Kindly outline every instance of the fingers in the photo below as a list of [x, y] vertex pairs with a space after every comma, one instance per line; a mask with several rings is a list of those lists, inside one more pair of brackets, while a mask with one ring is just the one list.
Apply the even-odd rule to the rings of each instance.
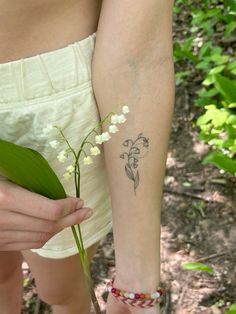
[[73, 225], [79, 224], [84, 220], [91, 216], [92, 212], [91, 208], [83, 208], [83, 200], [79, 198], [68, 197], [60, 200], [52, 200], [22, 188], [10, 182], [0, 182], [0, 251], [23, 250], [42, 247], [51, 237], [63, 229]]
[[93, 213], [91, 209], [89, 208], [84, 208], [79, 210], [78, 210], [71, 214], [64, 217], [59, 221], [57, 225], [59, 230], [61, 230], [65, 228], [73, 225], [80, 224], [83, 220], [87, 219], [92, 216]]
[[48, 220], [37, 218], [30, 216], [21, 214], [11, 211], [1, 211], [0, 218], [0, 230], [15, 230], [24, 231], [47, 232], [51, 233], [56, 232], [56, 222], [49, 220]]
[[35, 231], [19, 230], [0, 230], [0, 251], [6, 251], [23, 250], [35, 248], [40, 248], [56, 233], [63, 229], [72, 225], [79, 224], [84, 220], [89, 218], [92, 214], [92, 210], [88, 208], [80, 209], [73, 213], [64, 217], [55, 224], [53, 232], [46, 232], [45, 230], [40, 232]]
[[80, 198], [68, 197], [64, 199], [58, 200], [51, 200], [45, 197], [35, 193], [31, 192], [16, 185], [12, 184], [8, 182], [0, 182], [0, 209], [7, 210], [13, 209], [17, 212], [26, 215], [42, 219], [50, 220], [55, 221], [66, 215], [75, 211], [83, 206], [83, 200]]
[[[0, 232], [0, 243], [5, 242], [5, 245], [9, 243], [14, 243], [12, 242], [19, 243], [23, 243], [27, 242], [32, 243], [41, 243], [41, 247], [42, 246], [55, 234], [43, 232], [20, 231], [5, 230]], [[4, 249], [4, 246], [1, 248]]]

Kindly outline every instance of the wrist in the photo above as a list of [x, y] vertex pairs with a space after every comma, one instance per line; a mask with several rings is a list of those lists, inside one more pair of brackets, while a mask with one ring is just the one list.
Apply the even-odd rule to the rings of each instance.
[[138, 259], [133, 263], [128, 264], [128, 260], [126, 264], [127, 265], [116, 263], [116, 284], [120, 286], [125, 289], [131, 289], [136, 290], [140, 289], [142, 290], [151, 291], [155, 290], [158, 286], [160, 282], [160, 261], [156, 259], [156, 263], [153, 265], [146, 263], [142, 263]]
[[160, 278], [159, 273], [155, 274], [146, 274], [144, 270], [142, 274], [140, 274], [128, 275], [126, 270], [126, 273], [121, 272], [123, 273], [116, 272], [116, 276], [115, 279], [114, 284], [121, 289], [135, 291], [140, 292], [144, 291], [149, 292], [155, 291], [159, 285], [160, 283]]
[[123, 302], [128, 307], [130, 311], [130, 313], [139, 313], [139, 311], [145, 308], [146, 312], [144, 313], [153, 314], [158, 314], [160, 310], [160, 306], [159, 305], [162, 300], [165, 293], [164, 289], [159, 287], [154, 289], [154, 291], [147, 293], [147, 292], [143, 290], [137, 291], [125, 290], [121, 289], [117, 286], [117, 282], [116, 277], [111, 280], [107, 283], [108, 290], [113, 297], [117, 299], [119, 302]]

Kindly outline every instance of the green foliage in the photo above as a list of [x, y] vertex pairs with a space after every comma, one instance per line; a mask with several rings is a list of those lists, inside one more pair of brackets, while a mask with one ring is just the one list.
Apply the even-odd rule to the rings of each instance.
[[0, 139], [0, 174], [15, 183], [31, 191], [45, 196], [52, 199], [61, 199], [67, 197], [64, 189], [58, 178], [48, 163], [41, 154], [34, 150], [11, 143]]
[[234, 305], [231, 305], [230, 309], [225, 312], [225, 314], [236, 314], [236, 304], [232, 304]]
[[[181, 71], [176, 73], [176, 84], [188, 86], [197, 76], [199, 83], [199, 76], [201, 79], [201, 87], [196, 93], [194, 99], [195, 105], [202, 107], [204, 111], [197, 121], [197, 124], [200, 129], [200, 138], [208, 144], [211, 152], [204, 159], [203, 163], [211, 163], [233, 175], [236, 173], [236, 63], [235, 54], [231, 52], [227, 45], [222, 45], [222, 41], [227, 42], [236, 30], [236, 2], [233, 0], [227, 0], [223, 1], [215, 0], [194, 1], [188, 0], [180, 0], [175, 2], [175, 14], [181, 14], [181, 8], [191, 7], [189, 18], [190, 28], [186, 40], [182, 43], [175, 41], [174, 46], [174, 59], [178, 69], [178, 63]], [[187, 61], [187, 69], [183, 64], [183, 60]]]
[[232, 174], [236, 174], [236, 157], [235, 159], [236, 151], [236, 115], [232, 112], [234, 108], [231, 109], [225, 102], [225, 108], [217, 108], [216, 105], [209, 105], [205, 106], [206, 111], [203, 115], [198, 118], [197, 123], [201, 130], [200, 134], [200, 138], [209, 144], [212, 150], [203, 160], [204, 163], [211, 163], [219, 168], [224, 170]]
[[212, 271], [214, 270], [210, 267], [204, 264], [196, 262], [187, 262], [189, 263], [185, 263], [181, 265], [182, 269], [187, 270], [198, 270], [210, 273], [214, 272]]

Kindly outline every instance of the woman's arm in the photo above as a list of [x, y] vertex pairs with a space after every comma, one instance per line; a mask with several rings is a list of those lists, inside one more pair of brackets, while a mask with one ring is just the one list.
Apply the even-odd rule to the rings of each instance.
[[[100, 113], [102, 118], [115, 108], [117, 104], [125, 104], [129, 106], [130, 111], [124, 124], [118, 125], [120, 131], [112, 136], [112, 140], [104, 144], [106, 164], [109, 180], [112, 199], [114, 240], [116, 261], [116, 285], [123, 290], [153, 292], [159, 283], [159, 267], [160, 213], [163, 181], [165, 170], [166, 157], [174, 100], [174, 74], [172, 56], [172, 0], [148, 0], [144, 1], [122, 0], [104, 0], [99, 23], [92, 68], [93, 73], [93, 87]], [[119, 156], [128, 151], [130, 147], [123, 146], [125, 140], [138, 141], [134, 145], [141, 150], [136, 167], [132, 169], [132, 158], [129, 162], [135, 178], [135, 183], [127, 168], [127, 153], [123, 159]], [[140, 133], [142, 133], [142, 139], [137, 140]], [[139, 181], [136, 176], [139, 172]]]

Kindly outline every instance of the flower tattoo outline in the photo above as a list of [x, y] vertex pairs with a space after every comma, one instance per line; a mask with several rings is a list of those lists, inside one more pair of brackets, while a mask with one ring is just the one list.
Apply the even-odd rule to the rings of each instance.
[[125, 155], [127, 158], [127, 162], [125, 166], [125, 171], [128, 178], [134, 182], [134, 192], [136, 196], [136, 190], [139, 184], [140, 180], [139, 172], [137, 168], [138, 168], [138, 163], [140, 158], [144, 158], [149, 151], [149, 138], [143, 136], [143, 133], [139, 133], [137, 138], [134, 142], [132, 139], [128, 139], [123, 142], [123, 146], [128, 147], [129, 147], [129, 151], [125, 152], [120, 155], [120, 158], [125, 159]]

